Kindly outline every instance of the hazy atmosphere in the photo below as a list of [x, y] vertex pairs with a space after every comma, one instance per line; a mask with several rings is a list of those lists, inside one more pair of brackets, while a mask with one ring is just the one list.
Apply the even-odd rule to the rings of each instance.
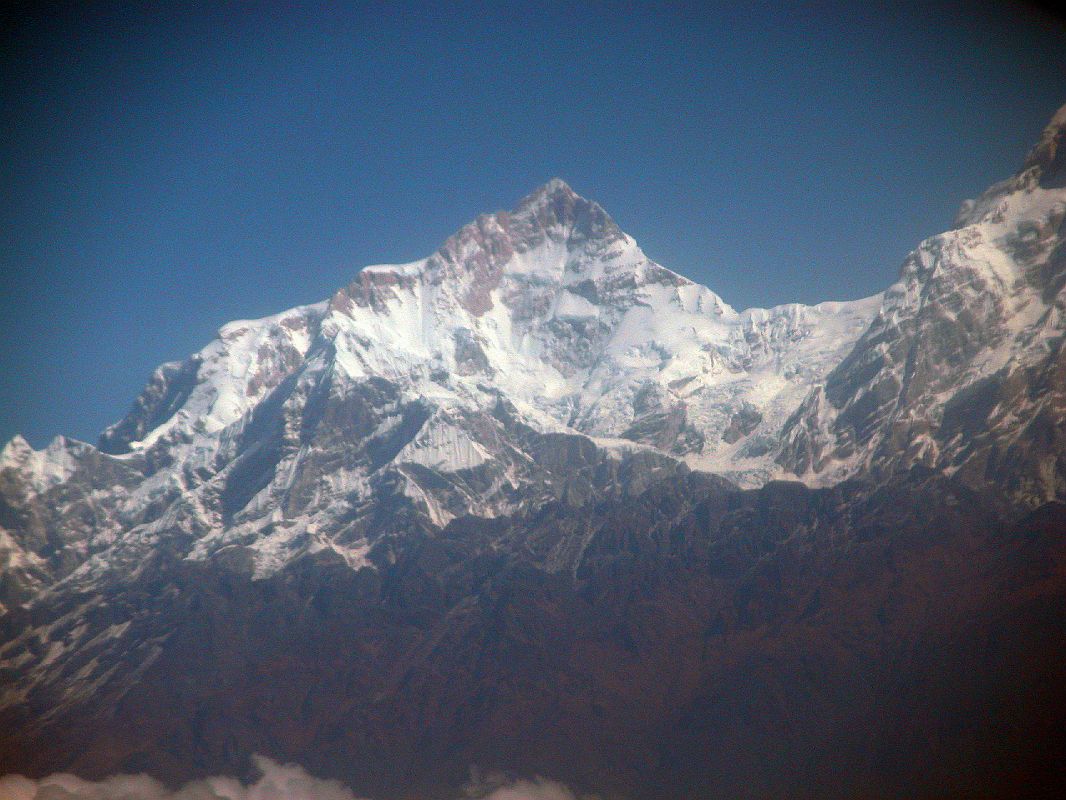
[[244, 4], [204, 13], [130, 6], [12, 14], [3, 30], [1, 309], [6, 329], [0, 345], [0, 440], [21, 432], [38, 448], [58, 433], [89, 441], [120, 416], [156, 364], [198, 350], [228, 320], [261, 316], [327, 297], [364, 265], [421, 258], [479, 213], [509, 206], [556, 174], [605, 208], [654, 260], [710, 287], [736, 308], [859, 297], [883, 290], [914, 243], [949, 226], [960, 200], [1009, 175], [1066, 93], [1066, 51], [1063, 24], [1024, 4], [758, 4], [752, 9], [710, 4], [656, 5], [459, 4], [429, 12], [420, 4], [290, 11]]

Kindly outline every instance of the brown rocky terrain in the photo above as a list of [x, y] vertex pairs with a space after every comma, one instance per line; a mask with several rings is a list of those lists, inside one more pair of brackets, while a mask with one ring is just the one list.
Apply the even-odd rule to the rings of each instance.
[[[903, 482], [878, 488], [854, 483], [816, 492], [789, 482], [741, 493], [696, 475], [655, 484], [638, 497], [578, 508], [560, 502], [509, 520], [458, 519], [438, 535], [409, 536], [374, 556], [380, 570], [353, 572], [338, 560], [309, 558], [266, 580], [159, 555], [149, 570], [109, 589], [84, 620], [101, 631], [129, 623], [115, 647], [104, 641], [64, 667], [68, 676], [105, 674], [90, 693], [71, 701], [40, 685], [4, 714], [1, 771], [72, 771], [89, 776], [143, 770], [174, 782], [213, 773], [240, 774], [251, 752], [298, 763], [374, 797], [446, 797], [463, 783], [470, 766], [549, 775], [577, 787], [630, 797], [846, 797], [1051, 796], [1062, 787], [1066, 608], [1066, 506], [1054, 503], [1013, 519], [956, 481], [916, 472]], [[8, 615], [5, 639], [42, 624], [41, 613]], [[582, 552], [558, 559], [559, 541], [585, 541]], [[26, 647], [49, 647], [29, 634]]]

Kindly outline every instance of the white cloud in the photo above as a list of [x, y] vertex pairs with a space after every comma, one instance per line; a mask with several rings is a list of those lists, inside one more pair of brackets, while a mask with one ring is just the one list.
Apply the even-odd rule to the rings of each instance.
[[536, 781], [519, 781], [509, 786], [499, 788], [486, 796], [485, 800], [577, 800], [574, 794], [566, 787], [559, 783], [538, 778]]
[[[338, 781], [318, 779], [310, 775], [299, 765], [280, 765], [264, 757], [253, 755], [253, 761], [262, 776], [249, 786], [231, 777], [213, 777], [192, 782], [175, 791], [168, 790], [164, 785], [145, 775], [118, 775], [98, 781], [89, 781], [66, 774], [58, 774], [35, 780], [18, 775], [11, 775], [0, 778], [0, 800], [357, 800], [356, 796]], [[574, 794], [562, 784], [538, 778], [534, 781], [519, 781], [495, 788], [488, 794], [478, 795], [485, 800], [577, 800]]]

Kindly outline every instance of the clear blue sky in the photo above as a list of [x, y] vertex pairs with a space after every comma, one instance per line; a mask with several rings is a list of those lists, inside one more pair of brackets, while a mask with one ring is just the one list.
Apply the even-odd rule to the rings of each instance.
[[3, 24], [0, 245], [0, 441], [20, 431], [37, 447], [58, 433], [92, 441], [103, 427], [123, 415], [155, 365], [203, 347], [222, 323], [322, 299], [366, 264], [423, 257], [476, 213], [504, 208], [553, 175], [602, 204], [653, 259], [708, 285], [736, 307], [860, 297], [891, 284], [903, 257], [918, 241], [947, 227], [959, 202], [1015, 171], [1048, 117], [1066, 100], [1066, 26], [1023, 5], [951, 4], [805, 4], [649, 6], [496, 2], [427, 12], [422, 4], [294, 12], [245, 2], [212, 12], [100, 9], [11, 16]]

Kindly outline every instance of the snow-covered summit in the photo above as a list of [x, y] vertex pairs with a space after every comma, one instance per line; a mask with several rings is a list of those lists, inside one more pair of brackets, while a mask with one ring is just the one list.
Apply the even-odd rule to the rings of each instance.
[[[757, 483], [769, 477], [768, 441], [745, 449], [748, 434], [773, 435], [809, 386], [840, 359], [871, 317], [878, 299], [809, 307], [794, 305], [738, 313], [711, 291], [651, 261], [597, 204], [579, 196], [557, 178], [526, 197], [511, 211], [482, 216], [459, 231], [428, 259], [411, 264], [368, 268], [331, 299], [319, 330], [331, 342], [333, 363], [352, 381], [384, 377], [435, 403], [482, 408], [502, 394], [539, 429], [577, 432], [604, 439], [628, 439], [689, 460], [694, 465], [726, 471], [746, 482]], [[761, 421], [730, 444], [721, 438], [738, 413]]]
[[[879, 306], [879, 299], [736, 311], [710, 290], [651, 261], [600, 207], [555, 178], [522, 199], [512, 210], [483, 215], [460, 229], [429, 257], [409, 264], [367, 266], [328, 300], [265, 318], [228, 323], [211, 343], [188, 359], [159, 366], [128, 416], [104, 432], [95, 456], [122, 462], [123, 490], [113, 513], [128, 522], [99, 533], [87, 550], [149, 540], [176, 525], [192, 536], [191, 556], [204, 557], [233, 545], [251, 549], [255, 570], [268, 572], [300, 553], [326, 549], [356, 565], [373, 537], [382, 534], [381, 508], [390, 507], [389, 525], [440, 525], [457, 516], [507, 514], [540, 493], [568, 492], [565, 463], [548, 469], [551, 436], [587, 436], [610, 459], [660, 458], [725, 475], [744, 486], [757, 485], [783, 472], [774, 461], [778, 432], [803, 398], [849, 350]], [[12, 466], [31, 483], [44, 469]], [[122, 525], [135, 524], [137, 537], [119, 535]], [[161, 518], [143, 512], [166, 507]]]
[[995, 183], [977, 198], [964, 201], [956, 216], [954, 228], [958, 229], [986, 222], [996, 224], [1031, 212], [1025, 210], [1034, 202], [1049, 201], [1053, 203], [1062, 198], [1055, 192], [1066, 187], [1066, 104], [1056, 113], [1043, 130], [1037, 142], [1029, 152], [1018, 172], [1005, 180]]

